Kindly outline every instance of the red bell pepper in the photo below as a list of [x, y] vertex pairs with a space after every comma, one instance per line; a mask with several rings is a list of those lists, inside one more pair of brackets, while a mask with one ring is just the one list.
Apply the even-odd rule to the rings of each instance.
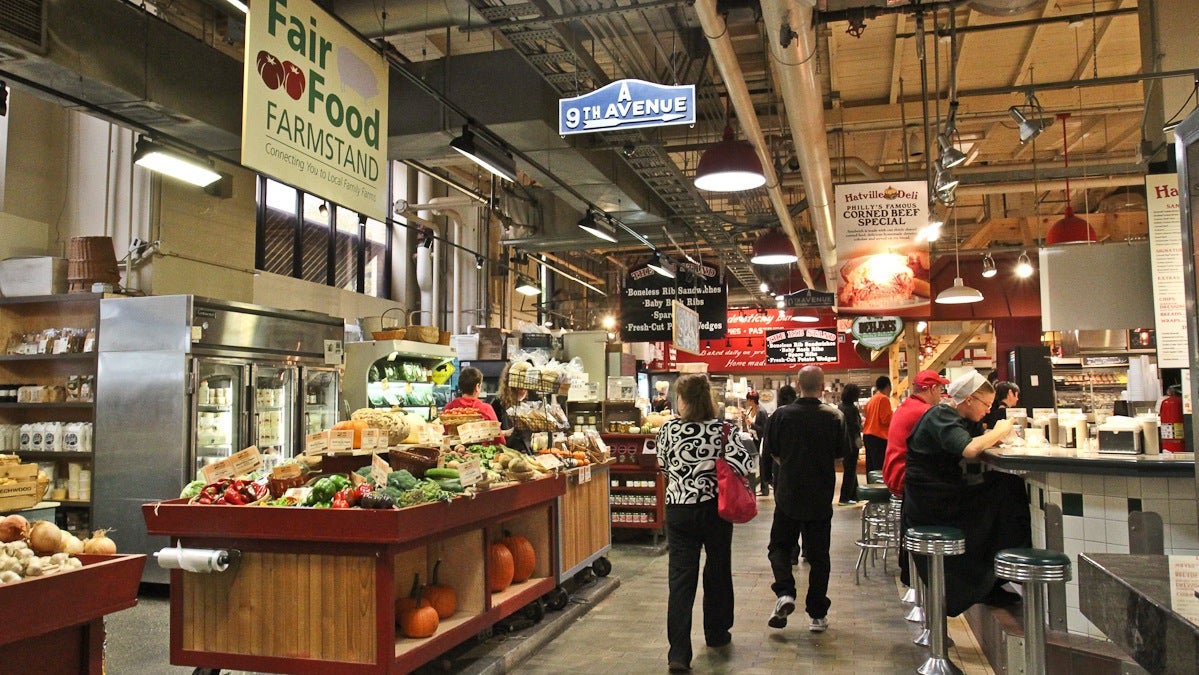
[[354, 495], [353, 504], [357, 505], [361, 498], [374, 491], [374, 488], [368, 483], [364, 482], [356, 486], [353, 490]]
[[331, 508], [338, 509], [347, 509], [351, 507], [350, 503], [348, 502], [344, 493], [348, 492], [348, 490], [344, 490], [336, 493], [331, 504]]

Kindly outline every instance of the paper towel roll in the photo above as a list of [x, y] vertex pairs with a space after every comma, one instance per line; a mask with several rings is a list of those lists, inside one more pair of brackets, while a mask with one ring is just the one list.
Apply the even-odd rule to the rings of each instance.
[[222, 572], [229, 568], [230, 556], [228, 550], [187, 548], [177, 547], [168, 547], [162, 549], [154, 554], [160, 567], [164, 569], [181, 569], [185, 571], [200, 573]]

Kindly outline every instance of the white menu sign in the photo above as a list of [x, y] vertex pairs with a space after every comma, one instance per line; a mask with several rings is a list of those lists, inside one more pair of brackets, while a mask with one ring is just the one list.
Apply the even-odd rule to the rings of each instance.
[[1145, 178], [1148, 214], [1148, 225], [1153, 286], [1153, 298], [1156, 323], [1157, 365], [1161, 368], [1184, 368], [1189, 366], [1184, 279], [1183, 275], [1182, 234], [1177, 173], [1149, 175]]

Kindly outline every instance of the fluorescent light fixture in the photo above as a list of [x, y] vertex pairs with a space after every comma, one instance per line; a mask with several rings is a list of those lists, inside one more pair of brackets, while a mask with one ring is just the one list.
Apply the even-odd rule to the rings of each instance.
[[1009, 108], [1009, 115], [1018, 123], [1021, 143], [1026, 143], [1037, 136], [1053, 123], [1052, 118], [1034, 119], [1029, 119], [1016, 105]]
[[142, 136], [137, 142], [134, 158], [134, 163], [146, 169], [176, 178], [200, 187], [205, 187], [220, 179], [221, 175], [212, 168], [210, 164], [181, 152], [169, 149]]
[[1034, 273], [1034, 269], [1032, 265], [1029, 257], [1026, 251], [1022, 251], [1019, 257], [1015, 270], [1016, 275], [1021, 278], [1028, 278]]
[[981, 292], [971, 287], [965, 285], [963, 280], [960, 276], [954, 278], [953, 286], [942, 291], [936, 297], [935, 302], [939, 304], [966, 304], [979, 302], [983, 300]]
[[246, 3], [241, 0], [226, 0], [229, 4], [243, 13], [248, 14], [248, 7]]
[[947, 134], [940, 134], [937, 139], [941, 150], [940, 165], [946, 169], [955, 167], [964, 163], [967, 158], [966, 154], [960, 150], [956, 148]]
[[985, 278], [991, 278], [997, 276], [997, 270], [994, 259], [989, 252], [984, 254], [982, 266], [983, 267], [981, 276]]
[[798, 262], [798, 257], [790, 239], [779, 228], [772, 228], [757, 239], [753, 246], [753, 254], [751, 258], [751, 263], [765, 265], [784, 265]]
[[598, 217], [593, 212], [589, 211], [578, 223], [578, 227], [596, 237], [605, 241], [613, 243], [617, 242], [616, 233], [616, 227], [604, 218]]
[[734, 192], [751, 190], [765, 185], [766, 181], [761, 164], [753, 147], [747, 142], [734, 139], [731, 125], [726, 122], [722, 140], [708, 148], [702, 155], [697, 168], [694, 183], [698, 189], [715, 192]]
[[451, 141], [450, 147], [491, 173], [512, 182], [516, 182], [516, 165], [512, 155], [504, 150], [471, 131], [468, 126], [464, 126], [462, 135]]
[[676, 277], [676, 267], [673, 261], [666, 255], [660, 252], [656, 252], [654, 257], [648, 262], [648, 267], [658, 274], [665, 277], [672, 279]]
[[517, 292], [527, 296], [536, 296], [541, 294], [541, 288], [531, 279], [521, 274], [518, 278], [517, 285], [515, 289]]

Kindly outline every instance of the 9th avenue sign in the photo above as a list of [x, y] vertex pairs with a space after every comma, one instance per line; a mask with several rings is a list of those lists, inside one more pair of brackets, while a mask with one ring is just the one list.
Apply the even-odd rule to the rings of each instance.
[[696, 123], [694, 85], [667, 86], [636, 79], [614, 81], [593, 92], [559, 101], [559, 135], [601, 132], [616, 129], [630, 129]]

